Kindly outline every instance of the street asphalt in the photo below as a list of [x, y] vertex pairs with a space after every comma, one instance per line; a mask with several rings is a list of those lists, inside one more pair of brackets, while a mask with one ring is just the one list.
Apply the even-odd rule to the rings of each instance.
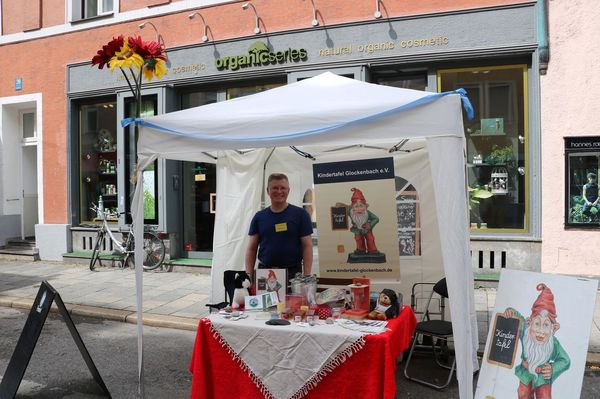
[[[46, 281], [57, 290], [66, 306], [72, 314], [131, 323], [136, 323], [135, 270], [102, 266], [91, 272], [86, 264], [43, 261], [29, 261], [0, 258], [0, 307], [31, 308], [42, 281]], [[143, 317], [144, 325], [188, 330], [195, 331], [199, 320], [208, 314], [210, 283], [210, 268], [175, 267], [173, 272], [157, 271], [144, 273], [143, 306]], [[497, 289], [488, 287], [477, 287], [475, 291], [475, 305], [477, 313], [480, 349], [483, 352], [490, 321], [493, 315]], [[588, 351], [588, 365], [600, 367], [600, 295], [597, 295]]]

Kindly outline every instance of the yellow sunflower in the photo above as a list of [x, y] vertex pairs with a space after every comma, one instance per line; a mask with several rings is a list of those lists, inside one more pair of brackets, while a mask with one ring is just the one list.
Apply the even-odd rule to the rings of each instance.
[[109, 63], [109, 67], [111, 71], [116, 67], [123, 68], [130, 68], [134, 66], [141, 68], [145, 60], [138, 54], [131, 49], [127, 41], [126, 40], [120, 50], [116, 52], [114, 56], [110, 59]]
[[143, 74], [144, 78], [148, 81], [152, 80], [153, 76], [156, 76], [157, 79], [161, 79], [163, 75], [167, 73], [165, 61], [161, 59], [157, 58], [153, 58], [151, 59], [145, 59], [146, 63], [143, 69]]

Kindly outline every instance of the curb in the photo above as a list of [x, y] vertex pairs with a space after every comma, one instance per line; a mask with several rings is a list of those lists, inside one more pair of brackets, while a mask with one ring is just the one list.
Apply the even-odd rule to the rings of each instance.
[[[72, 315], [122, 322], [133, 324], [137, 324], [137, 315], [135, 311], [122, 310], [84, 305], [65, 303], [66, 310]], [[155, 327], [169, 328], [192, 331], [196, 331], [200, 319], [149, 313], [142, 313], [143, 325]], [[33, 305], [34, 299], [0, 295], [0, 306], [22, 309], [30, 309]], [[54, 313], [58, 313], [58, 307], [54, 302], [49, 312]]]

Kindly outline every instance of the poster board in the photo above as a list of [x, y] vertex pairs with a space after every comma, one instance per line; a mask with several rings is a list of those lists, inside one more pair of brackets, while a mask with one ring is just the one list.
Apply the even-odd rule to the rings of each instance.
[[492, 335], [490, 336], [491, 342], [487, 354], [487, 362], [493, 364], [511, 369], [513, 368], [520, 338], [521, 324], [521, 320], [513, 317], [507, 318], [500, 313], [495, 316], [492, 330], [491, 328]]
[[319, 235], [319, 272], [321, 277], [338, 278], [347, 278], [359, 275], [369, 278], [384, 279], [397, 279], [399, 275], [399, 260], [397, 215], [394, 166], [393, 157], [385, 157], [313, 164], [313, 179], [315, 186], [316, 212]]
[[485, 354], [477, 384], [475, 399], [498, 398], [516, 398], [518, 390], [523, 379], [545, 385], [549, 382], [552, 396], [558, 398], [576, 398], [580, 396], [598, 284], [596, 280], [557, 275], [502, 269], [495, 305], [495, 314], [508, 318], [515, 318], [521, 320], [520, 331], [513, 366], [509, 367], [505, 361], [502, 365], [495, 359], [489, 357], [492, 345], [497, 345], [497, 330], [500, 326], [492, 320], [486, 343]]

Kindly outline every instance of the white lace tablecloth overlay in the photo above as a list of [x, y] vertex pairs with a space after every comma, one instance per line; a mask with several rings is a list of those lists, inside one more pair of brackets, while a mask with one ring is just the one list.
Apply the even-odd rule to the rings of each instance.
[[321, 324], [308, 327], [299, 327], [292, 322], [290, 326], [274, 326], [266, 325], [264, 320], [254, 320], [253, 315], [246, 319], [235, 321], [228, 320], [219, 315], [210, 315], [211, 329], [214, 336], [229, 352], [232, 356], [248, 374], [265, 397], [275, 399], [298, 399], [303, 397], [327, 375], [348, 358], [363, 348], [365, 344], [364, 333], [346, 329], [336, 325]]

